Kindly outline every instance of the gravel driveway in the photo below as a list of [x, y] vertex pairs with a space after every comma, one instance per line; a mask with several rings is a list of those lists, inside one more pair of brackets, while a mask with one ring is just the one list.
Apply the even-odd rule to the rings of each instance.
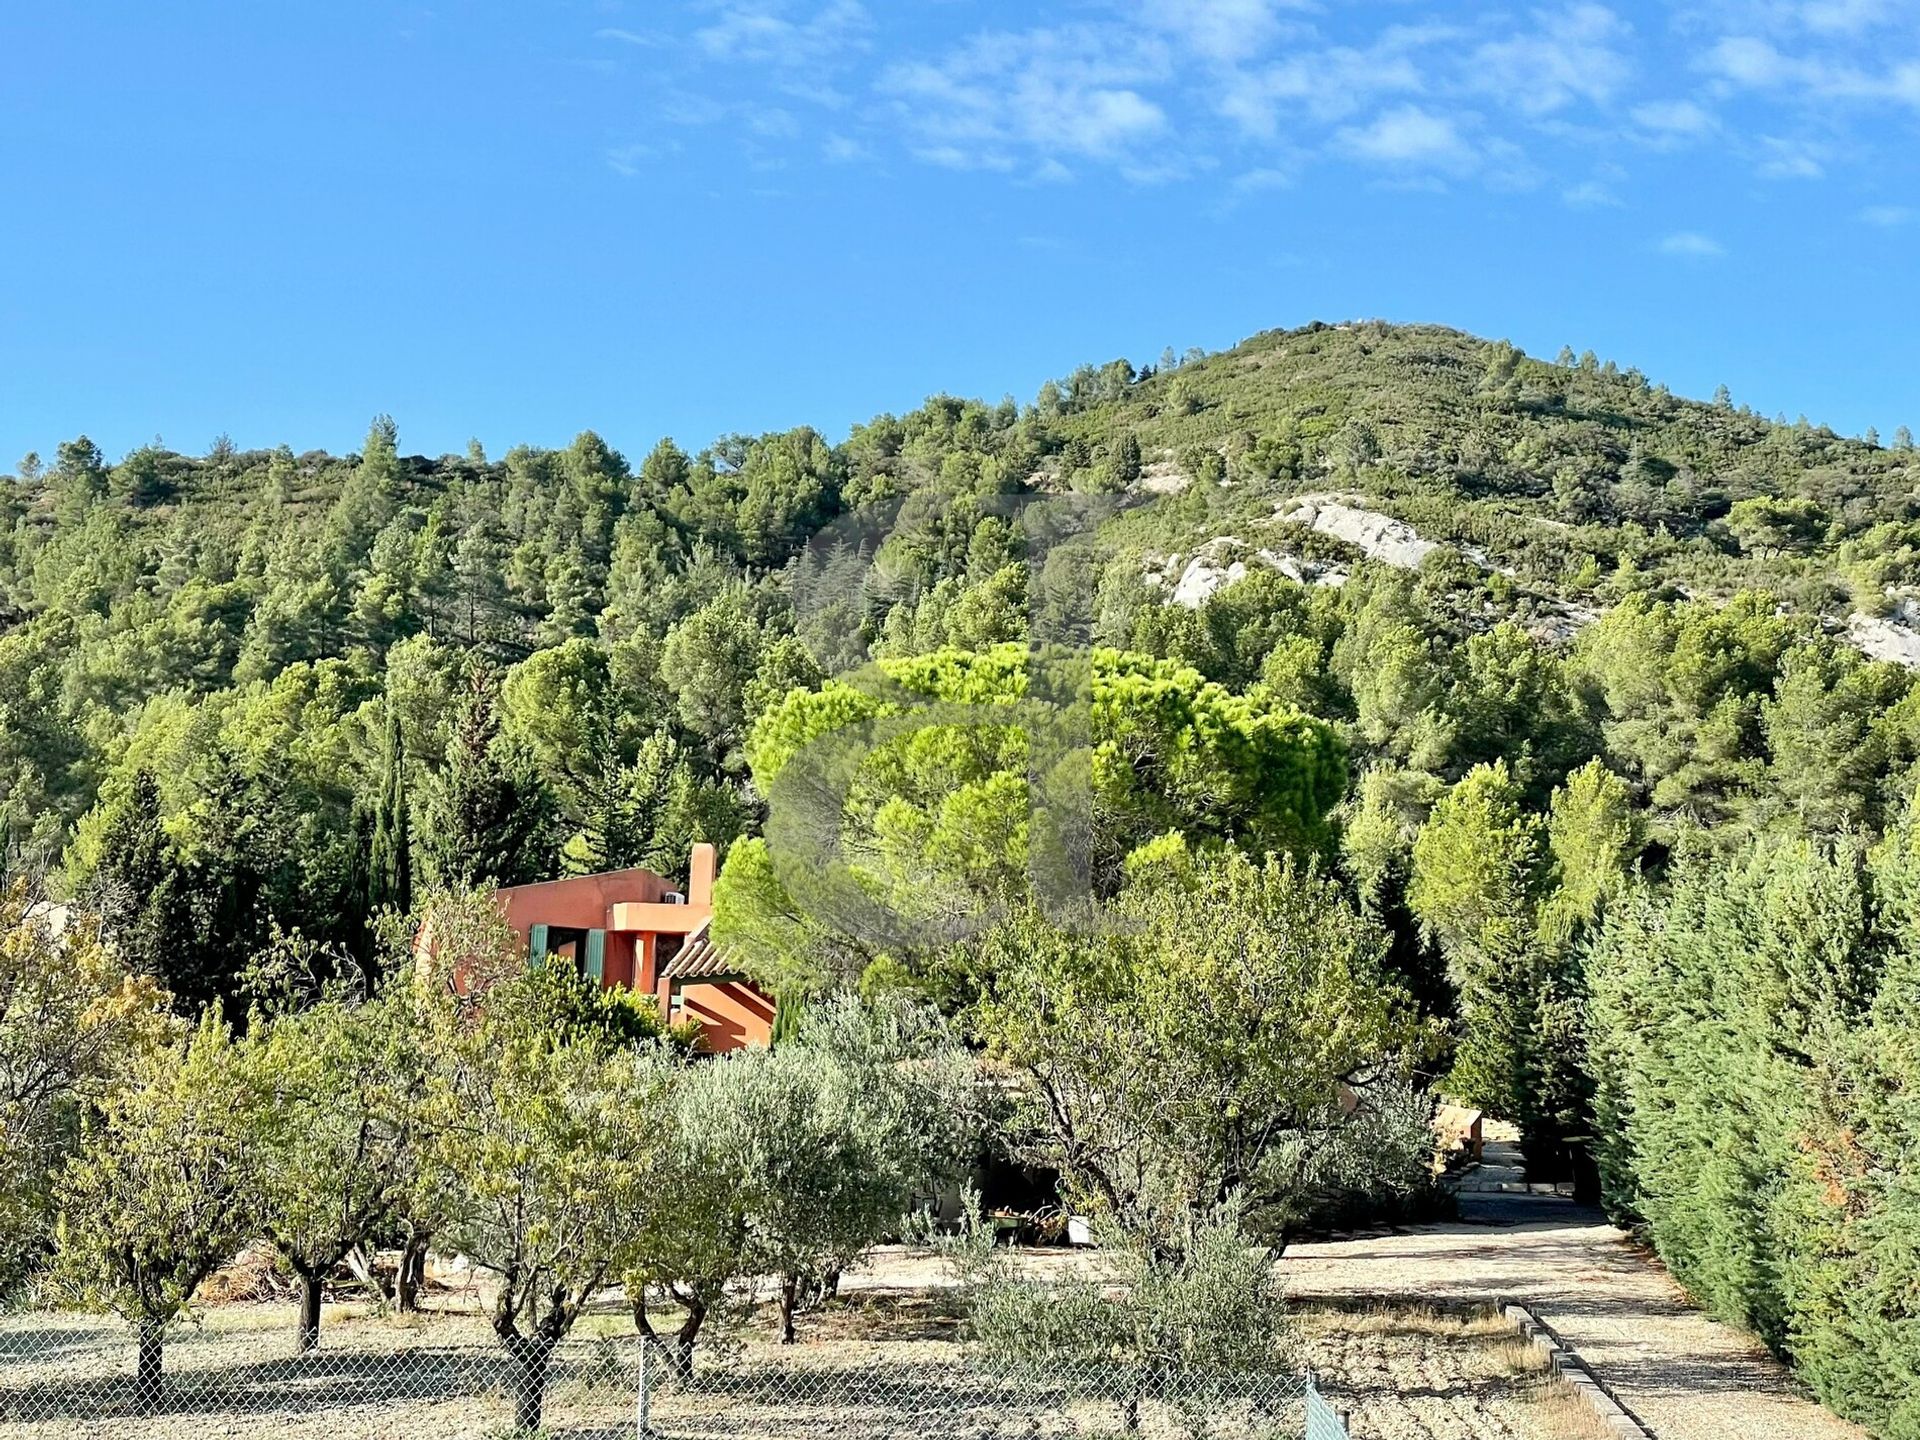
[[1463, 1194], [1461, 1222], [1291, 1247], [1281, 1265], [1283, 1283], [1293, 1297], [1414, 1297], [1437, 1301], [1487, 1303], [1506, 1298], [1526, 1304], [1586, 1360], [1603, 1384], [1661, 1440], [1866, 1440], [1866, 1432], [1832, 1415], [1804, 1393], [1784, 1368], [1745, 1333], [1711, 1320], [1690, 1304], [1666, 1271], [1596, 1212], [1553, 1196], [1524, 1194]]

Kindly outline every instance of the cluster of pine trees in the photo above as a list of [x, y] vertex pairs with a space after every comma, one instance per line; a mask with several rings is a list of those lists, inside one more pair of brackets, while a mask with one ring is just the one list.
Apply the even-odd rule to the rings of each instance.
[[[830, 441], [811, 429], [721, 439], [695, 454], [662, 440], [635, 465], [589, 431], [564, 448], [410, 458], [383, 417], [357, 455], [146, 446], [115, 462], [81, 439], [0, 484], [0, 822], [10, 866], [40, 870], [187, 1010], [241, 994], [262, 954], [373, 955], [373, 920], [430, 886], [460, 889], [640, 863], [672, 874], [695, 839], [727, 849], [720, 901], [727, 933], [776, 988], [904, 987], [952, 1000], [941, 935], [1033, 899], [1032, 737], [1015, 724], [895, 738], [855, 766], [834, 824], [852, 840], [845, 893], [942, 920], [875, 946], [776, 871], [768, 805], [801, 747], [845, 719], [884, 726], [918, 703], [1022, 706], [1030, 644], [1088, 646], [1086, 756], [1087, 882], [1106, 897], [1189, 850], [1286, 851], [1335, 880], [1384, 938], [1386, 967], [1437, 1041], [1423, 1078], [1522, 1121], [1537, 1165], [1602, 1186], [1705, 1299], [1795, 1357], [1831, 1399], [1894, 1436], [1916, 1433], [1896, 1398], [1915, 1372], [1910, 1187], [1917, 1173], [1904, 909], [1909, 804], [1920, 781], [1920, 694], [1910, 673], [1847, 644], [1843, 622], [1920, 586], [1920, 463], [1906, 434], [1858, 439], [1674, 396], [1636, 372], [1570, 352], [1551, 364], [1446, 330], [1361, 325], [1269, 333], [1225, 354], [1083, 367], [1024, 405], [938, 398]], [[1441, 547], [1403, 572], [1274, 516], [1290, 496], [1334, 491], [1414, 523]], [[1225, 539], [1251, 572], [1194, 606], [1169, 603], [1169, 561]], [[1297, 583], [1256, 558], [1262, 548], [1338, 571], [1344, 585]], [[1543, 621], [1572, 601], [1595, 617], [1571, 638]]]

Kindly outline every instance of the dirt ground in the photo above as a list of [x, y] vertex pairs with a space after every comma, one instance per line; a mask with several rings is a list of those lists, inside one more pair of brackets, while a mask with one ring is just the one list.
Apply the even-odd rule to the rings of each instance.
[[[131, 1348], [116, 1323], [79, 1317], [0, 1321], [0, 1436], [10, 1440], [323, 1440], [447, 1440], [507, 1433], [505, 1367], [470, 1293], [442, 1293], [428, 1316], [402, 1321], [353, 1304], [328, 1307], [319, 1355], [291, 1357], [292, 1311], [284, 1304], [233, 1303], [214, 1306], [168, 1345], [169, 1402], [157, 1415], [132, 1414], [126, 1400]], [[893, 1250], [849, 1280], [842, 1300], [802, 1320], [799, 1345], [776, 1347], [766, 1316], [701, 1359], [706, 1380], [690, 1390], [659, 1383], [652, 1399], [653, 1428], [673, 1440], [830, 1436], [842, 1440], [930, 1440], [937, 1436], [1088, 1436], [1120, 1433], [1122, 1409], [1098, 1376], [1048, 1375], [1009, 1387], [977, 1384], [961, 1366], [944, 1269], [923, 1255]], [[1333, 1404], [1351, 1411], [1355, 1440], [1587, 1440], [1583, 1413], [1555, 1391], [1530, 1351], [1496, 1318], [1415, 1307], [1304, 1307], [1297, 1327], [1298, 1363], [1312, 1367]], [[557, 1359], [547, 1418], [550, 1433], [589, 1440], [633, 1435], [639, 1349], [625, 1309], [610, 1295]], [[1186, 1433], [1172, 1407], [1147, 1405], [1139, 1418], [1142, 1440]], [[1216, 1436], [1252, 1435], [1253, 1413], [1226, 1403], [1209, 1419]], [[1299, 1395], [1265, 1396], [1292, 1434]], [[1036, 1270], [1074, 1267], [1081, 1258], [1057, 1251], [1031, 1258]], [[27, 1402], [54, 1414], [30, 1421], [20, 1418]]]

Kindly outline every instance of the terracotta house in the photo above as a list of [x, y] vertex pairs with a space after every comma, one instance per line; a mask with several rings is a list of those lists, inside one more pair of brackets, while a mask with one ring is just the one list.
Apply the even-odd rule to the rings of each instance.
[[685, 891], [650, 870], [635, 868], [502, 889], [495, 893], [506, 919], [527, 950], [530, 963], [564, 963], [576, 966], [604, 986], [628, 986], [653, 994], [668, 1021], [697, 1020], [703, 1028], [702, 1048], [716, 1052], [770, 1044], [775, 1014], [775, 1001], [739, 973], [710, 939], [716, 859], [712, 844], [693, 846]]

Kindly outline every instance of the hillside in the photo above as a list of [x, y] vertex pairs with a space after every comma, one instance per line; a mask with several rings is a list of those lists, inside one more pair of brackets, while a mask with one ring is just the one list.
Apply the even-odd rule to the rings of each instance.
[[[199, 458], [147, 447], [113, 462], [82, 438], [0, 486], [0, 812], [11, 845], [50, 863], [101, 790], [122, 787], [161, 710], [293, 676], [344, 713], [371, 700], [390, 673], [446, 689], [457, 651], [505, 668], [576, 636], [600, 641], [636, 705], [621, 746], [669, 721], [699, 770], [732, 776], [748, 715], [742, 696], [694, 697], [673, 681], [672, 631], [705, 609], [748, 659], [796, 629], [781, 662], [796, 680], [864, 657], [1018, 638], [1037, 626], [1182, 657], [1229, 684], [1255, 679], [1264, 658], [1210, 659], [1154, 617], [1164, 599], [1190, 608], [1251, 568], [1330, 585], [1385, 564], [1417, 566], [1421, 626], [1464, 636], [1509, 618], [1557, 645], [1626, 597], [1722, 600], [1755, 589], [1831, 634], [1852, 629], [1875, 656], [1913, 657], [1901, 589], [1920, 582], [1920, 465], [1905, 434], [1890, 449], [1675, 396], [1592, 356], [1546, 363], [1448, 329], [1361, 324], [1264, 333], [1225, 353], [1079, 368], [1023, 405], [936, 399], [906, 417], [879, 416], [835, 445], [814, 431], [722, 439], [691, 455], [666, 439], [634, 465], [588, 431], [566, 450], [407, 458], [383, 419], [359, 456], [236, 450], [223, 441]], [[406, 735], [408, 754], [435, 770], [448, 740], [445, 711], [421, 704]], [[1075, 542], [1036, 539], [1034, 500]], [[1309, 626], [1336, 671], [1336, 632], [1323, 617]], [[1359, 703], [1351, 693], [1327, 701], [1350, 721]], [[745, 686], [744, 672], [687, 683]]]
[[[564, 449], [407, 458], [383, 416], [358, 455], [142, 449], [113, 463], [82, 439], [0, 487], [0, 813], [8, 864], [96, 915], [113, 952], [191, 1013], [369, 964], [418, 896], [639, 864], [674, 875], [697, 840], [723, 849], [713, 941], [785, 1005], [842, 986], [909, 993], [970, 1015], [1029, 957], [1076, 954], [1084, 941], [1032, 900], [1101, 901], [1170, 927], [1153, 956], [1207, 948], [1253, 913], [1274, 957], [1317, 934], [1349, 977], [1319, 999], [1341, 1034], [1369, 1012], [1409, 1027], [1390, 1047], [1414, 1074], [1396, 1130], [1426, 1166], [1428, 1086], [1519, 1123], [1531, 1166], [1603, 1198], [1708, 1306], [1793, 1358], [1826, 1401], [1892, 1438], [1916, 1435], [1895, 1368], [1911, 1365], [1913, 1189], [1881, 1185], [1920, 1164], [1911, 1103], [1920, 850], [1920, 675], [1908, 668], [1920, 577], [1920, 466], [1904, 433], [1888, 448], [1674, 396], [1591, 358], [1548, 363], [1448, 330], [1366, 324], [1263, 334], [1224, 354], [1080, 368], [1023, 405], [938, 398], [832, 441], [809, 428], [624, 457], [588, 431]], [[1181, 980], [1157, 960], [1122, 986], [1121, 1050], [1214, 985]], [[1032, 703], [1079, 674], [1091, 701], [1057, 766], [1039, 772]], [[1023, 705], [998, 724], [912, 722], [924, 706]], [[1193, 1039], [1175, 1023], [1158, 1040], [1180, 1075]], [[814, 742], [849, 735], [861, 745], [832, 772]], [[953, 938], [998, 917], [1009, 927], [975, 953]], [[1088, 862], [1069, 893], [1045, 867], [1072, 852]], [[997, 1011], [1017, 1029], [1049, 1009], [1016, 1000]], [[1058, 665], [1062, 641], [1099, 647], [1090, 665]], [[1220, 923], [1196, 920], [1196, 886], [1218, 892]], [[1239, 1035], [1244, 1014], [1194, 1031]]]

